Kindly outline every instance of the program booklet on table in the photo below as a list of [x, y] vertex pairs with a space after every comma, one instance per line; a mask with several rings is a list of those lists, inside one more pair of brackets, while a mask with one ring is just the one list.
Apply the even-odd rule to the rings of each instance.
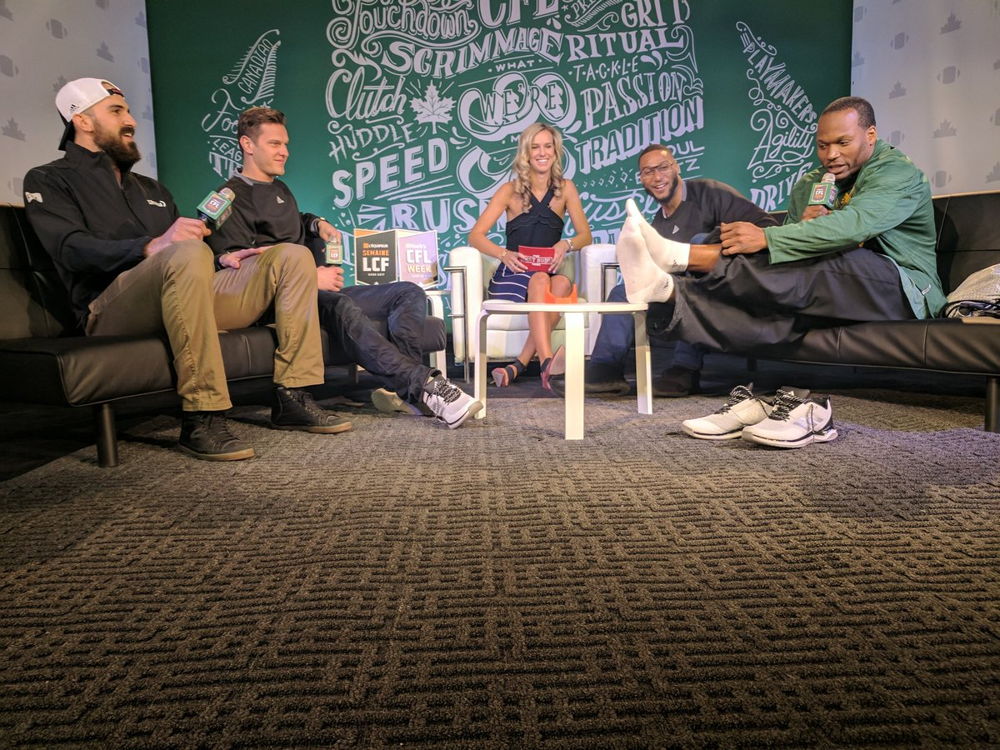
[[555, 252], [555, 247], [536, 247], [520, 245], [518, 250], [521, 255], [522, 262], [526, 265], [529, 272], [548, 272], [550, 266], [554, 258]]

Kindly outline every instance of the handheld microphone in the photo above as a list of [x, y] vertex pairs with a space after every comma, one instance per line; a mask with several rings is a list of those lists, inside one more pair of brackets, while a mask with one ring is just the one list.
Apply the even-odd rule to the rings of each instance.
[[815, 184], [810, 198], [808, 202], [809, 206], [816, 205], [823, 206], [829, 210], [833, 209], [838, 195], [838, 191], [835, 182], [835, 176], [832, 172], [828, 172], [823, 175], [820, 181]]
[[225, 222], [232, 213], [232, 203], [236, 196], [230, 188], [224, 188], [220, 191], [211, 191], [197, 207], [197, 215], [211, 230], [215, 230]]

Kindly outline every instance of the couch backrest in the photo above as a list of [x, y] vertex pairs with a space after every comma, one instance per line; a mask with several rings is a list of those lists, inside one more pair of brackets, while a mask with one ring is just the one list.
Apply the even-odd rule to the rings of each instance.
[[934, 198], [935, 220], [938, 235], [937, 242], [938, 271], [946, 293], [950, 292], [973, 272], [1000, 262], [1000, 196], [1000, 192], [989, 192], [941, 196]]
[[51, 258], [41, 245], [27, 220], [23, 207], [0, 203], [0, 339], [10, 339], [36, 337], [53, 337], [80, 333], [68, 294], [52, 263]]

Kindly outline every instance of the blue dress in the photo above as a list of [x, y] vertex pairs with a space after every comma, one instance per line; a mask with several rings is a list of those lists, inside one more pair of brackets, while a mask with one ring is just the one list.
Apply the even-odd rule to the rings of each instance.
[[[565, 221], [548, 207], [555, 192], [551, 186], [540, 201], [530, 194], [531, 207], [528, 212], [520, 214], [509, 221], [506, 226], [506, 248], [512, 252], [517, 252], [520, 246], [537, 247], [549, 247], [555, 245], [562, 237]], [[534, 272], [515, 273], [501, 263], [491, 278], [488, 290], [488, 298], [517, 302], [526, 302], [528, 282]]]

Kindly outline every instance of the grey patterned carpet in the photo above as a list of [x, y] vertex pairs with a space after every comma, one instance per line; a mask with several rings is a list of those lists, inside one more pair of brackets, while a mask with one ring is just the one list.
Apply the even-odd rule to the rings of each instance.
[[220, 465], [190, 460], [173, 449], [179, 421], [167, 413], [131, 420], [118, 469], [101, 470], [89, 445], [0, 483], [0, 745], [12, 747], [401, 747], [482, 748], [991, 746], [1000, 742], [1000, 435], [982, 432], [981, 398], [886, 391], [834, 393], [839, 440], [785, 453], [735, 441], [717, 445], [681, 435], [678, 421], [716, 409], [715, 396], [656, 401], [653, 417], [637, 415], [633, 400], [587, 401], [587, 440], [562, 441], [562, 401], [550, 398], [491, 398], [487, 420], [452, 432], [424, 419], [354, 411], [355, 432], [325, 437], [266, 430], [263, 407], [240, 406], [236, 429], [259, 449], [254, 461]]

